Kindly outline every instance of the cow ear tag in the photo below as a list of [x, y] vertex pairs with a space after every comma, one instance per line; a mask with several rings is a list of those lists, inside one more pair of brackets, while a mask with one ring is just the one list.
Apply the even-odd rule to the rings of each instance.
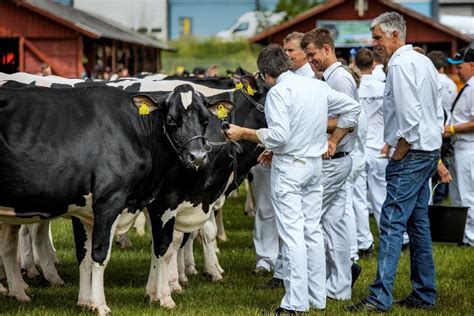
[[223, 106], [225, 105], [219, 104], [217, 110], [217, 116], [219, 119], [223, 119], [227, 118], [228, 114], [227, 109]]
[[243, 86], [242, 82], [238, 82], [236, 85], [236, 89], [242, 89], [243, 87]]
[[142, 115], [149, 115], [150, 111], [148, 105], [147, 107], [146, 102], [143, 101], [141, 104], [141, 106], [139, 108], [139, 114]]
[[252, 87], [251, 87], [249, 83], [247, 86], [247, 94], [251, 96], [255, 95], [254, 94], [254, 91]]

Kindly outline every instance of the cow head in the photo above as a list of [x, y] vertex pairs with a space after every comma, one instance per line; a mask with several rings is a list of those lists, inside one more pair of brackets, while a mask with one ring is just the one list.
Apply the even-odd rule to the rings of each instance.
[[[143, 95], [134, 95], [134, 102], [135, 104], [144, 115], [157, 109], [161, 112], [163, 120], [163, 133], [168, 143], [184, 165], [190, 168], [198, 168], [206, 165], [208, 160], [204, 134], [211, 114], [206, 106], [205, 99], [203, 95], [195, 91], [192, 86], [184, 84], [176, 87], [172, 92], [159, 96], [152, 101], [148, 98], [144, 98]], [[146, 105], [148, 108], [141, 108]]]

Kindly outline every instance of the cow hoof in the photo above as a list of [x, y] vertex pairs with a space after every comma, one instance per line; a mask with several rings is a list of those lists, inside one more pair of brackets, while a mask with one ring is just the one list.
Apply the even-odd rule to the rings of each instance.
[[40, 276], [40, 274], [36, 267], [32, 266], [34, 267], [27, 268], [23, 268], [21, 272], [24, 273], [26, 273], [27, 278], [32, 279], [38, 277], [36, 276]]
[[56, 287], [64, 286], [65, 284], [65, 282], [59, 277], [58, 279], [48, 280], [50, 282], [51, 286]]
[[217, 238], [218, 240], [224, 242], [228, 241], [228, 237], [224, 234], [222, 235], [218, 235]]
[[166, 297], [160, 300], [160, 306], [166, 309], [171, 309], [175, 308], [176, 304], [175, 303], [171, 297], [172, 296], [166, 296]]
[[143, 229], [136, 229], [136, 234], [141, 237], [145, 236], [145, 230]]
[[87, 300], [78, 300], [78, 302], [76, 304], [77, 307], [79, 308], [84, 312], [89, 311], [93, 308], [92, 307], [91, 303]]
[[101, 305], [97, 306], [94, 306], [93, 311], [96, 312], [97, 315], [102, 316], [107, 316], [112, 314], [110, 309], [105, 305]]
[[198, 271], [196, 270], [195, 266], [191, 265], [187, 266], [186, 265], [185, 272], [185, 273], [187, 276], [198, 275]]
[[170, 284], [170, 286], [172, 293], [176, 293], [180, 294], [184, 292], [183, 287], [182, 289], [181, 285], [177, 282]]
[[212, 282], [217, 282], [222, 280], [223, 278], [221, 274], [219, 273], [215, 273], [205, 272], [204, 275]]
[[131, 248], [133, 245], [129, 238], [127, 233], [123, 233], [125, 234], [121, 234], [117, 235], [117, 242], [120, 246], [122, 250], [123, 249]]
[[186, 275], [180, 275], [179, 278], [179, 283], [184, 285], [185, 287], [189, 282], [189, 280]]
[[17, 300], [21, 302], [30, 302], [31, 300], [31, 298], [25, 293], [14, 293], [10, 292], [9, 295], [9, 296], [13, 297]]
[[0, 283], [0, 294], [7, 294], [8, 292], [8, 290], [3, 286], [4, 285]]

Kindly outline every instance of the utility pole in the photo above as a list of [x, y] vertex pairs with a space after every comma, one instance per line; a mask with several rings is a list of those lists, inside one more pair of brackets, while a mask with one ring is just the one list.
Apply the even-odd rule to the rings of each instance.
[[261, 10], [261, 7], [260, 0], [256, 0], [255, 3], [255, 5], [256, 9], [254, 10], [259, 11]]

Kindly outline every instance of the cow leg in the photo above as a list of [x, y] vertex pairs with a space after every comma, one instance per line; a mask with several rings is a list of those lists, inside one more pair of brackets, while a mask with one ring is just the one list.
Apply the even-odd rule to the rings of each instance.
[[148, 214], [149, 226], [151, 227], [152, 239], [152, 257], [149, 276], [146, 288], [146, 292], [150, 299], [150, 303], [160, 302], [160, 306], [170, 309], [175, 307], [175, 303], [172, 298], [169, 283], [169, 266], [173, 251], [173, 246], [172, 242], [175, 219], [175, 212], [171, 212], [167, 217], [169, 218], [167, 222], [163, 223], [159, 212], [149, 211]]
[[182, 243], [184, 235], [185, 234], [174, 229], [173, 238], [173, 245], [172, 256], [169, 268], [169, 281], [172, 292], [181, 293], [184, 291], [179, 283], [178, 272], [178, 253]]
[[1, 245], [3, 261], [9, 289], [9, 295], [14, 297], [20, 301], [29, 301], [31, 300], [26, 293], [25, 290], [28, 286], [24, 281], [21, 274], [19, 265], [17, 261], [18, 239], [18, 234], [20, 227], [19, 225], [13, 225], [3, 224], [2, 227]]
[[144, 212], [140, 213], [135, 221], [134, 227], [138, 236], [144, 236], [145, 234], [145, 230], [146, 218]]
[[177, 263], [178, 273], [179, 283], [185, 286], [187, 285], [189, 281], [186, 275], [185, 270], [185, 263], [184, 254], [185, 250], [184, 249], [186, 246], [188, 242], [189, 236], [190, 238], [190, 233], [185, 233], [184, 236], [183, 240], [177, 254]]
[[52, 226], [50, 221], [47, 222], [49, 222], [48, 229], [48, 237], [49, 241], [46, 243], [48, 252], [51, 259], [52, 257], [54, 264], [58, 264], [59, 263], [59, 259], [58, 259], [52, 236]]
[[46, 280], [50, 282], [54, 286], [59, 286], [64, 285], [64, 282], [59, 275], [55, 266], [55, 258], [57, 261], [53, 248], [51, 244], [50, 233], [50, 228], [51, 222], [47, 221], [36, 224], [30, 225], [30, 231], [33, 242], [33, 247], [36, 251], [37, 258], [43, 274]]
[[209, 276], [213, 282], [218, 281], [222, 279], [222, 274], [224, 271], [220, 266], [217, 258], [215, 246], [215, 242], [217, 231], [214, 217], [212, 213], [210, 217], [199, 231], [199, 233], [203, 241], [204, 257], [204, 273]]
[[92, 247], [91, 241], [92, 239], [92, 226], [85, 224], [75, 217], [72, 217], [73, 230], [76, 250], [76, 258], [79, 265], [80, 278], [79, 281], [79, 294], [77, 304], [77, 306], [87, 310], [91, 305], [91, 291], [92, 269], [91, 251]]
[[184, 254], [185, 274], [188, 276], [195, 275], [199, 274], [195, 267], [195, 261], [194, 257], [193, 248], [194, 241], [198, 233], [196, 232], [192, 232], [189, 237], [184, 247]]
[[248, 216], [251, 217], [255, 217], [255, 200], [253, 192], [253, 183], [251, 182], [247, 179], [246, 178], [244, 182], [245, 184], [246, 197], [244, 213]]
[[[6, 278], [3, 261], [3, 253], [2, 248], [0, 245], [0, 281], [3, 280]], [[0, 282], [0, 294], [4, 294], [8, 293], [8, 290], [4, 287], [2, 283]], [[0, 239], [1, 237], [1, 226], [3, 225], [0, 225]], [[1, 241], [0, 244], [1, 245]]]
[[108, 315], [112, 312], [106, 303], [104, 288], [104, 272], [110, 258], [113, 239], [120, 216], [118, 213], [108, 212], [106, 211], [113, 210], [113, 204], [117, 205], [117, 203], [109, 202], [93, 207], [94, 213], [94, 224], [92, 234], [92, 249], [91, 253], [92, 261], [91, 303], [91, 309], [101, 316], [104, 315]]
[[30, 225], [21, 225], [19, 233], [19, 250], [20, 256], [21, 268], [26, 271], [27, 278], [32, 278], [36, 277], [40, 275], [39, 271], [37, 269], [34, 261], [33, 248], [30, 231]]
[[224, 242], [228, 240], [228, 238], [225, 231], [223, 220], [223, 212], [222, 208], [221, 208], [216, 211], [216, 215], [217, 235], [217, 239]]

